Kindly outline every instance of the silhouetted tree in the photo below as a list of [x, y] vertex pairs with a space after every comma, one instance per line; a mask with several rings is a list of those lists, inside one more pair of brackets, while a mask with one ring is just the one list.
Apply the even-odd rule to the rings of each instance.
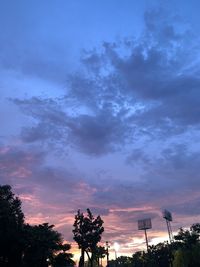
[[134, 254], [133, 255], [133, 267], [170, 267], [172, 266], [173, 258], [174, 258], [173, 253], [173, 249], [169, 243], [165, 242], [164, 243], [160, 243], [156, 245], [150, 246], [148, 252], [137, 252]]
[[100, 266], [100, 258], [101, 260], [101, 267], [102, 265], [102, 259], [106, 256], [107, 252], [107, 249], [105, 247], [101, 246], [97, 246], [95, 252], [94, 251], [95, 255], [96, 256], [94, 256], [98, 266]]
[[133, 265], [131, 266], [136, 267], [144, 267], [145, 265], [145, 258], [144, 256], [145, 252], [139, 251], [135, 253], [134, 253], [132, 257], [132, 261]]
[[142, 252], [136, 252], [133, 256], [133, 267], [172, 267], [170, 266], [177, 267], [195, 267], [200, 266], [200, 239], [199, 241], [200, 233], [200, 224], [193, 224], [189, 229], [185, 229], [181, 228], [178, 233], [175, 237], [175, 242], [169, 244], [165, 242], [154, 245], [149, 247], [148, 253]]
[[60, 253], [56, 255], [52, 263], [52, 266], [55, 267], [65, 267], [74, 266], [75, 264], [75, 263], [72, 259], [72, 257], [69, 257], [69, 252], [68, 254], [64, 253]]
[[149, 249], [148, 253], [146, 255], [148, 259], [148, 262], [151, 263], [152, 266], [157, 267], [168, 267], [172, 265], [173, 259], [173, 252], [171, 247], [170, 244], [163, 242], [165, 243], [160, 243], [156, 245], [150, 246]]
[[133, 265], [133, 258], [131, 257], [125, 256], [121, 256], [119, 257], [115, 260], [113, 260], [109, 261], [109, 267], [132, 267]]
[[24, 215], [21, 209], [21, 200], [13, 194], [9, 185], [0, 186], [0, 267], [47, 267], [49, 263], [54, 267], [61, 267], [74, 265], [72, 258], [72, 254], [67, 252], [70, 248], [70, 244], [63, 244], [62, 235], [53, 229], [54, 226], [47, 223], [33, 226], [24, 223]]
[[53, 260], [51, 262], [52, 266], [55, 267], [65, 267], [74, 266], [75, 264], [75, 263], [72, 258], [73, 258], [73, 254], [65, 252], [71, 249], [71, 245], [67, 244], [62, 244], [60, 248], [60, 252], [58, 254], [54, 254]]
[[93, 267], [93, 262], [95, 258], [95, 254], [97, 247], [98, 242], [101, 240], [101, 236], [104, 230], [103, 226], [103, 221], [99, 215], [95, 218], [94, 218], [90, 210], [91, 209], [87, 209], [87, 214], [85, 215], [78, 210], [77, 214], [75, 215], [74, 230], [73, 228], [74, 239], [77, 243], [79, 247], [81, 250], [81, 255], [80, 259], [79, 266], [84, 266], [84, 253], [85, 251], [87, 255], [91, 265], [91, 267]]
[[175, 237], [177, 250], [176, 250], [173, 264], [174, 266], [175, 267], [189, 267], [200, 266], [200, 239], [199, 241], [200, 233], [200, 224], [198, 223], [199, 224], [194, 224], [189, 228], [191, 229], [186, 229], [180, 228], [179, 232], [178, 233]]
[[60, 233], [59, 233], [53, 229], [54, 225], [48, 225], [48, 223], [44, 223], [44, 224], [32, 226], [31, 225], [27, 225], [25, 226], [26, 236], [26, 248], [24, 252], [24, 256], [23, 261], [24, 265], [28, 267], [44, 267], [48, 266], [48, 262], [51, 262], [50, 263], [54, 261], [54, 254], [59, 251], [62, 250], [62, 243], [63, 241]]
[[23, 242], [22, 235], [23, 237], [23, 231], [24, 215], [21, 209], [21, 202], [18, 197], [13, 194], [9, 185], [0, 186], [0, 266], [5, 267], [11, 267], [15, 266], [16, 267], [20, 266], [22, 258]]
[[188, 231], [188, 229], [186, 229], [180, 228], [180, 229], [177, 235], [174, 237], [176, 241], [178, 241], [180, 245], [182, 245], [189, 248], [193, 245], [197, 244], [199, 242], [200, 230], [200, 224], [193, 224]]

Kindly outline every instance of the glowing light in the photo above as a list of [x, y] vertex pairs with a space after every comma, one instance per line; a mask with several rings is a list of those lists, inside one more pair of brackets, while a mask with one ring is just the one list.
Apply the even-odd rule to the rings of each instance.
[[116, 241], [114, 244], [114, 249], [117, 253], [119, 250], [120, 246]]

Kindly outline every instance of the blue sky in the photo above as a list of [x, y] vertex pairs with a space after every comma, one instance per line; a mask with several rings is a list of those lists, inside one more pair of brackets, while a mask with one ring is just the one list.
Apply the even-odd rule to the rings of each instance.
[[174, 216], [174, 230], [198, 221], [200, 217], [199, 170], [200, 156], [199, 149], [200, 73], [199, 56], [199, 5], [198, 1], [130, 1], [1, 1], [0, 16], [1, 33], [0, 38], [0, 116], [2, 123], [0, 138], [0, 183], [12, 185], [15, 193], [22, 198], [24, 211], [28, 222], [37, 223], [48, 221], [55, 224], [68, 241], [72, 242], [72, 232], [73, 216], [78, 208], [84, 210], [89, 207], [95, 214], [100, 213], [105, 221], [105, 233], [103, 239], [122, 243], [121, 254], [131, 253], [144, 245], [143, 234], [137, 231], [137, 220], [147, 216], [153, 219], [153, 228], [150, 234], [150, 242], [155, 243], [161, 238], [166, 239], [166, 231], [161, 214], [163, 207], [171, 210]]

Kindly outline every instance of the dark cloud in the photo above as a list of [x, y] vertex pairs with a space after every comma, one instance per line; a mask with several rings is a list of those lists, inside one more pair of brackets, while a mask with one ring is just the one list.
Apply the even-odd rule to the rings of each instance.
[[99, 155], [113, 151], [121, 144], [125, 142], [125, 138], [129, 133], [130, 129], [126, 121], [123, 121], [123, 117], [112, 114], [106, 109], [93, 115], [85, 114], [78, 114], [75, 116], [70, 114], [70, 111], [64, 111], [60, 105], [56, 100], [36, 98], [25, 100], [21, 100], [15, 99], [14, 102], [26, 113], [36, 120], [36, 126], [29, 128], [23, 128], [21, 133], [22, 141], [30, 143], [39, 141], [42, 142], [51, 142], [65, 144], [66, 148], [69, 145], [74, 146], [83, 152], [94, 155]]
[[200, 79], [198, 78], [199, 66], [195, 59], [198, 53], [195, 45], [195, 38], [189, 48], [187, 44], [188, 32], [179, 29], [175, 23], [166, 16], [163, 20], [162, 11], [150, 11], [145, 14], [146, 28], [142, 37], [130, 42], [127, 47], [127, 41], [111, 43], [104, 43], [101, 50], [93, 50], [86, 52], [82, 60], [83, 70], [69, 76], [67, 92], [62, 101], [62, 106], [58, 100], [36, 98], [24, 100], [15, 100], [16, 104], [23, 108], [27, 114], [35, 118], [38, 123], [31, 128], [22, 130], [22, 139], [26, 142], [32, 142], [50, 140], [63, 142], [68, 145], [72, 145], [79, 150], [89, 155], [100, 155], [115, 151], [126, 144], [133, 144], [136, 138], [142, 142], [144, 137], [155, 138], [169, 138], [185, 133], [193, 127], [199, 128], [200, 97], [199, 93]]
[[70, 124], [70, 137], [69, 135], [70, 140], [73, 143], [84, 152], [90, 154], [99, 155], [114, 151], [118, 145], [124, 143], [124, 137], [127, 133], [122, 130], [127, 130], [125, 123], [118, 118], [106, 112], [102, 112], [101, 114], [94, 116], [82, 115], [78, 117], [75, 121]]
[[[169, 204], [169, 208], [175, 216], [186, 216], [190, 218], [190, 216], [199, 216], [200, 212], [199, 203], [200, 205], [200, 196], [195, 192], [194, 194], [194, 191], [188, 190], [188, 192], [187, 193], [192, 195], [193, 194], [194, 199], [185, 200], [185, 202], [183, 199], [182, 203], [178, 204], [172, 205]], [[187, 199], [187, 194], [185, 194], [185, 195]]]
[[187, 146], [180, 144], [182, 145], [173, 145], [169, 148], [164, 150], [162, 153], [163, 157], [157, 160], [157, 167], [154, 168], [155, 172], [159, 175], [162, 180], [166, 179], [170, 184], [170, 182], [175, 185], [180, 187], [181, 189], [189, 187], [194, 189], [199, 186], [199, 175], [197, 171], [200, 161], [200, 155], [198, 151], [190, 151]]
[[[165, 149], [161, 149], [161, 153], [155, 155], [151, 159], [151, 161], [143, 161], [139, 162], [140, 166], [142, 170], [139, 181], [133, 179], [128, 182], [123, 180], [123, 175], [121, 181], [115, 180], [107, 181], [105, 188], [97, 189], [93, 195], [93, 200], [95, 203], [112, 208], [119, 207], [122, 209], [129, 209], [133, 207], [138, 208], [139, 212], [128, 213], [123, 217], [128, 219], [128, 215], [133, 215], [134, 218], [148, 211], [142, 212], [141, 208], [146, 206], [146, 211], [150, 206], [153, 209], [160, 210], [169, 207], [170, 210], [177, 212], [184, 212], [184, 207], [194, 207], [198, 206], [199, 200], [198, 187], [199, 189], [199, 176], [198, 167], [200, 163], [200, 156], [199, 152], [192, 151], [186, 146], [188, 145], [172, 145]], [[185, 208], [185, 212], [189, 214], [189, 209]], [[198, 213], [198, 209], [196, 209], [196, 214]], [[135, 161], [133, 166], [136, 166]], [[121, 217], [121, 212], [118, 213]]]
[[43, 99], [39, 97], [34, 97], [30, 99], [17, 99], [11, 100], [20, 107], [23, 112], [28, 115], [33, 119], [33, 127], [23, 127], [21, 132], [21, 136], [22, 140], [26, 143], [30, 143], [41, 142], [42, 144], [51, 143], [55, 142], [55, 145], [67, 138], [66, 132], [67, 122], [67, 115], [60, 106], [59, 101], [52, 99]]
[[136, 224], [138, 220], [145, 219], [145, 218], [149, 218], [153, 219], [158, 218], [158, 214], [154, 212], [150, 211], [149, 212], [141, 210], [137, 210], [139, 211], [115, 211], [114, 214], [115, 214], [119, 217], [123, 218], [124, 223], [129, 223], [133, 224], [134, 223]]

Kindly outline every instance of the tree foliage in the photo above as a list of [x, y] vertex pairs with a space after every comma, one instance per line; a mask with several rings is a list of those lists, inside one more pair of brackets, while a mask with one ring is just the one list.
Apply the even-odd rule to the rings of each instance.
[[53, 261], [54, 255], [56, 253], [61, 250], [63, 241], [60, 233], [59, 233], [53, 229], [54, 225], [48, 225], [48, 223], [44, 223], [44, 224], [32, 226], [28, 225], [25, 226], [26, 236], [26, 247], [24, 251], [24, 264], [27, 266], [33, 267], [40, 266], [47, 266], [48, 262], [49, 260], [49, 262]]
[[23, 244], [22, 236], [23, 236], [24, 215], [21, 209], [21, 202], [18, 197], [15, 197], [11, 190], [11, 188], [9, 185], [0, 186], [0, 266], [18, 266], [21, 264], [21, 260]]
[[194, 224], [188, 229], [183, 229], [182, 227], [174, 238], [176, 240], [170, 244], [166, 243], [167, 242], [160, 243], [156, 245], [150, 246], [148, 253], [140, 251], [133, 254], [133, 267], [172, 267], [170, 266], [177, 267], [196, 267], [200, 266], [200, 224]]
[[97, 251], [97, 245], [100, 240], [101, 240], [101, 236], [104, 230], [103, 225], [103, 221], [100, 216], [94, 217], [90, 210], [91, 209], [87, 209], [87, 213], [86, 215], [81, 212], [79, 209], [76, 215], [75, 214], [74, 230], [73, 228], [74, 239], [77, 243], [79, 247], [82, 251], [82, 255], [80, 261], [80, 265], [83, 266], [84, 264], [84, 252], [86, 252], [90, 261], [91, 265], [91, 267], [93, 266], [93, 262], [95, 258], [95, 254]]
[[119, 257], [115, 260], [111, 260], [109, 263], [109, 267], [132, 267], [133, 265], [133, 258], [131, 257], [125, 256], [121, 256]]
[[177, 250], [175, 253], [174, 262], [174, 266], [177, 267], [187, 267], [200, 266], [200, 238], [199, 240], [200, 234], [200, 225], [198, 222], [197, 224], [193, 224], [190, 228], [191, 229], [185, 229], [181, 228], [178, 233], [175, 237]]
[[54, 226], [47, 223], [36, 225], [24, 224], [24, 215], [21, 209], [21, 200], [13, 194], [9, 185], [0, 186], [0, 267], [46, 267], [50, 264], [54, 267], [65, 267], [74, 265], [72, 258], [73, 254], [65, 252], [70, 249], [70, 244], [63, 244], [63, 239], [60, 233], [54, 230]]
[[105, 247], [101, 246], [97, 246], [95, 251], [95, 255], [94, 258], [97, 263], [98, 267], [99, 266], [103, 264], [100, 264], [100, 259], [102, 262], [102, 260], [107, 254], [107, 249]]
[[60, 248], [61, 250], [58, 254], [54, 254], [53, 260], [51, 262], [54, 267], [65, 267], [74, 266], [75, 263], [72, 258], [73, 258], [73, 254], [69, 253], [67, 253], [65, 252], [71, 249], [71, 245], [67, 244], [62, 244]]

